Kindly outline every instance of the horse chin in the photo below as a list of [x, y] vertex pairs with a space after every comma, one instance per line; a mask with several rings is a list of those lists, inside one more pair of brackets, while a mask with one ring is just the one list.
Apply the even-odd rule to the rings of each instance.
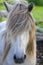
[[27, 59], [22, 63], [15, 63], [14, 61], [14, 65], [28, 65], [28, 60]]

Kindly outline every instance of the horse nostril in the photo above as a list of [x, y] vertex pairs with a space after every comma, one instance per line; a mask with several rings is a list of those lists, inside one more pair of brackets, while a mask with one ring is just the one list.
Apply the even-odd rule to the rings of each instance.
[[26, 55], [24, 55], [24, 59], [26, 59]]
[[16, 59], [16, 55], [14, 55], [14, 61]]
[[15, 55], [14, 54], [14, 59], [15, 63], [19, 63], [19, 64], [24, 62], [26, 58], [26, 55], [23, 55], [25, 56], [20, 58]]

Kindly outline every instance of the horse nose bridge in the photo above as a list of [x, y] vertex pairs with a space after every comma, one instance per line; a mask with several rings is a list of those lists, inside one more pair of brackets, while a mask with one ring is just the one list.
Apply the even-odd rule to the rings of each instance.
[[24, 55], [24, 50], [20, 48], [17, 48], [16, 51], [16, 53], [15, 53], [17, 57], [23, 57]]
[[[15, 44], [14, 51], [15, 49], [14, 54], [19, 57], [20, 55], [22, 57], [25, 53], [25, 48], [24, 50], [23, 44], [22, 44], [18, 42], [18, 43]], [[21, 41], [21, 40], [20, 39], [20, 41]]]
[[24, 51], [23, 47], [21, 46], [23, 45], [20, 45], [16, 46], [16, 53], [23, 53]]
[[23, 54], [23, 49], [19, 48], [17, 50], [17, 54]]

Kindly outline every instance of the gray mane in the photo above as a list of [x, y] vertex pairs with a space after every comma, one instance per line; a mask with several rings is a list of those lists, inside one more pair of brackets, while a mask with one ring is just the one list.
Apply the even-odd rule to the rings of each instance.
[[[11, 32], [13, 36], [19, 34], [20, 34], [27, 30], [30, 30], [31, 28], [32, 23], [33, 19], [30, 13], [29, 11], [28, 13], [28, 7], [27, 6], [29, 4], [25, 3], [16, 3], [15, 5], [9, 14], [7, 22], [7, 32], [8, 30], [10, 34]], [[26, 4], [27, 4], [27, 5], [26, 5]]]

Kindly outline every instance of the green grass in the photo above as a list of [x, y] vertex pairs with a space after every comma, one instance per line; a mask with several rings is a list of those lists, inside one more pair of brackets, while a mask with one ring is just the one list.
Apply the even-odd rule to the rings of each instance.
[[34, 18], [38, 21], [43, 21], [43, 6], [35, 6], [33, 10], [33, 14]]
[[[0, 11], [3, 10], [5, 10], [5, 7], [3, 3], [0, 3]], [[0, 16], [0, 22], [5, 20], [5, 17], [3, 17], [1, 18]]]
[[0, 0], [0, 10], [1, 10], [5, 9], [4, 4], [5, 0]]
[[2, 3], [6, 0], [0, 0], [0, 3]]
[[4, 4], [0, 3], [0, 10], [5, 10], [5, 8]]
[[37, 25], [42, 28], [43, 28], [43, 23]]
[[[32, 13], [33, 11], [33, 15], [37, 23], [38, 22], [43, 22], [43, 6], [36, 6], [34, 7]], [[37, 25], [40, 27], [43, 28], [43, 23], [41, 23]]]
[[7, 19], [4, 17], [0, 17], [0, 22], [1, 22]]

